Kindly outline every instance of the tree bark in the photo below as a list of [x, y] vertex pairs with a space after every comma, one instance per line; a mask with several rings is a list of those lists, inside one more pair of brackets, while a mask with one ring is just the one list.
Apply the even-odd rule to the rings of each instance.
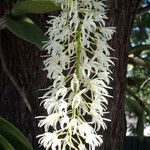
[[[46, 74], [41, 71], [42, 65], [40, 57], [40, 51], [34, 46], [20, 39], [6, 29], [1, 32], [1, 43], [2, 51], [6, 65], [12, 76], [20, 88], [25, 93], [30, 105], [31, 105], [32, 111], [33, 112], [29, 112], [26, 106], [15, 87], [9, 79], [5, 71], [0, 66], [0, 116], [5, 118], [12, 123], [22, 131], [29, 139], [33, 146], [35, 150], [39, 150], [36, 138], [35, 138], [38, 133], [39, 135], [39, 130], [37, 126], [37, 122], [34, 117], [41, 113], [43, 111], [39, 108], [38, 91], [41, 88], [47, 87], [48, 83], [46, 79]], [[140, 0], [108, 0], [107, 5], [109, 10], [108, 13], [109, 21], [108, 19], [107, 25], [116, 27], [116, 32], [113, 37], [110, 43], [115, 50], [112, 54], [112, 56], [118, 58], [114, 60], [115, 62], [115, 66], [111, 68], [113, 73], [112, 75], [114, 79], [111, 84], [113, 88], [111, 92], [114, 98], [109, 100], [109, 117], [112, 121], [107, 123], [108, 129], [103, 133], [99, 133], [104, 135], [104, 141], [103, 145], [96, 150], [122, 150], [124, 136], [125, 134], [125, 117], [124, 108], [126, 81], [126, 77], [127, 61], [129, 40], [132, 26], [133, 22]], [[45, 18], [41, 16], [35, 19], [42, 27], [46, 26], [41, 23], [45, 22]]]
[[122, 150], [123, 148], [123, 142], [125, 135], [126, 131], [125, 120], [125, 112], [124, 108], [125, 98], [125, 92], [127, 83], [126, 78], [127, 63], [129, 43], [132, 26], [138, 7], [140, 2], [140, 0], [108, 0], [107, 5], [109, 10], [108, 15], [109, 19], [107, 25], [116, 27], [116, 32], [113, 37], [111, 41], [111, 47], [115, 49], [115, 51], [111, 53], [113, 57], [117, 58], [118, 59], [114, 59], [115, 65], [112, 69], [113, 74], [112, 75], [114, 79], [111, 83], [111, 85], [113, 88], [111, 92], [114, 98], [109, 100], [109, 116], [111, 120], [112, 121], [108, 123], [108, 129], [104, 132], [103, 137], [104, 135], [104, 142], [102, 146], [102, 147], [96, 149], [99, 150]]
[[[43, 66], [42, 65], [42, 61], [40, 56], [41, 54], [40, 50], [35, 46], [28, 43], [22, 40], [18, 37], [11, 33], [8, 29], [3, 29], [5, 30], [0, 31], [0, 46], [1, 50], [0, 54], [3, 55], [0, 60], [0, 112], [0, 116], [3, 117], [22, 131], [29, 140], [31, 144], [32, 143], [34, 150], [38, 150], [40, 149], [37, 142], [36, 136], [42, 132], [37, 126], [38, 121], [35, 117], [43, 114], [43, 109], [39, 107], [40, 102], [38, 99], [39, 93], [39, 89], [48, 87], [48, 81], [46, 77], [46, 73], [41, 70]], [[34, 19], [38, 24], [44, 27], [46, 25], [42, 23], [46, 20], [43, 16], [39, 16]], [[23, 97], [27, 99], [32, 110], [31, 113], [27, 106], [23, 100]], [[5, 68], [6, 66], [9, 73], [9, 75]], [[16, 87], [16, 83], [19, 89], [19, 91]], [[22, 97], [20, 96], [20, 92], [22, 93]], [[6, 65], [4, 67], [2, 62]], [[9, 79], [11, 75], [12, 80]], [[11, 81], [14, 80], [15, 84]]]

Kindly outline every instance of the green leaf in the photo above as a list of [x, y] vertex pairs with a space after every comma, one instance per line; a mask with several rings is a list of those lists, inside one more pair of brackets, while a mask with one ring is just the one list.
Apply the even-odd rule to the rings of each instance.
[[12, 13], [12, 15], [17, 16], [23, 15], [28, 13], [41, 14], [50, 12], [60, 10], [61, 7], [53, 1], [51, 0], [26, 0], [24, 1], [18, 1], [14, 6], [11, 11]]
[[0, 149], [3, 150], [15, 150], [12, 146], [4, 137], [0, 135]]
[[41, 50], [43, 46], [43, 44], [44, 46], [43, 41], [47, 41], [48, 39], [40, 28], [29, 18], [25, 16], [22, 16], [18, 18], [13, 18], [12, 16], [8, 15], [4, 15], [4, 17], [3, 17], [7, 27], [8, 27], [9, 30], [21, 38], [29, 42], [34, 44], [40, 48]]
[[32, 146], [31, 145], [22, 133], [16, 128], [8, 122], [2, 118], [0, 116], [0, 135], [2, 135], [15, 149], [16, 150], [33, 150]]

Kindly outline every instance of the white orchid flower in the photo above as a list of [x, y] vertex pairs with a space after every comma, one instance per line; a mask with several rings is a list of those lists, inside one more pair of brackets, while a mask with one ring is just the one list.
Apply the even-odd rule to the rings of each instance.
[[51, 16], [51, 20], [47, 21], [49, 27], [46, 33], [48, 35], [49, 39], [43, 48], [47, 51], [47, 57], [43, 62], [45, 66], [42, 70], [47, 70], [47, 78], [54, 82], [47, 89], [43, 90], [44, 94], [40, 97], [43, 101], [41, 103], [47, 112], [47, 116], [42, 116], [36, 117], [40, 119], [38, 126], [40, 127], [44, 127], [45, 133], [38, 136], [39, 140], [39, 144], [43, 146], [47, 150], [51, 149], [54, 150], [64, 150], [68, 149], [81, 150], [95, 150], [96, 146], [101, 146], [103, 140], [102, 136], [97, 134], [97, 131], [101, 129], [107, 129], [107, 121], [111, 121], [105, 116], [108, 113], [107, 108], [108, 102], [108, 98], [112, 98], [107, 89], [112, 89], [109, 85], [111, 79], [111, 73], [110, 66], [114, 65], [109, 52], [114, 50], [109, 46], [108, 42], [112, 37], [115, 28], [111, 27], [106, 27], [105, 20], [108, 19], [106, 15], [106, 9], [105, 0], [53, 0], [57, 3], [60, 3], [62, 10], [59, 16]]

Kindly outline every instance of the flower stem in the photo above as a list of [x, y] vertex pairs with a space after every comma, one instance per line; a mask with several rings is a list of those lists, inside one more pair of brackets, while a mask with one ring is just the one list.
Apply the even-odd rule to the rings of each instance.
[[81, 23], [80, 23], [77, 29], [77, 38], [76, 36], [77, 44], [77, 49], [76, 54], [77, 58], [76, 63], [77, 61], [76, 72], [77, 77], [79, 80], [79, 74], [81, 73], [79, 73], [81, 61], [80, 61], [82, 49], [81, 36]]

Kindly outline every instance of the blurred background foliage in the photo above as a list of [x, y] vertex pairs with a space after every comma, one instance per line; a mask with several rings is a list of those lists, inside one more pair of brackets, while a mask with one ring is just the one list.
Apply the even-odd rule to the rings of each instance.
[[144, 135], [146, 136], [150, 136], [150, 0], [143, 0], [139, 8], [139, 10], [136, 17], [134, 21], [134, 24], [132, 30], [130, 42], [129, 47], [129, 51], [127, 76], [128, 86], [127, 84], [126, 99], [126, 104], [125, 108], [126, 112], [127, 128], [127, 135], [138, 135], [138, 137], [142, 140]]

